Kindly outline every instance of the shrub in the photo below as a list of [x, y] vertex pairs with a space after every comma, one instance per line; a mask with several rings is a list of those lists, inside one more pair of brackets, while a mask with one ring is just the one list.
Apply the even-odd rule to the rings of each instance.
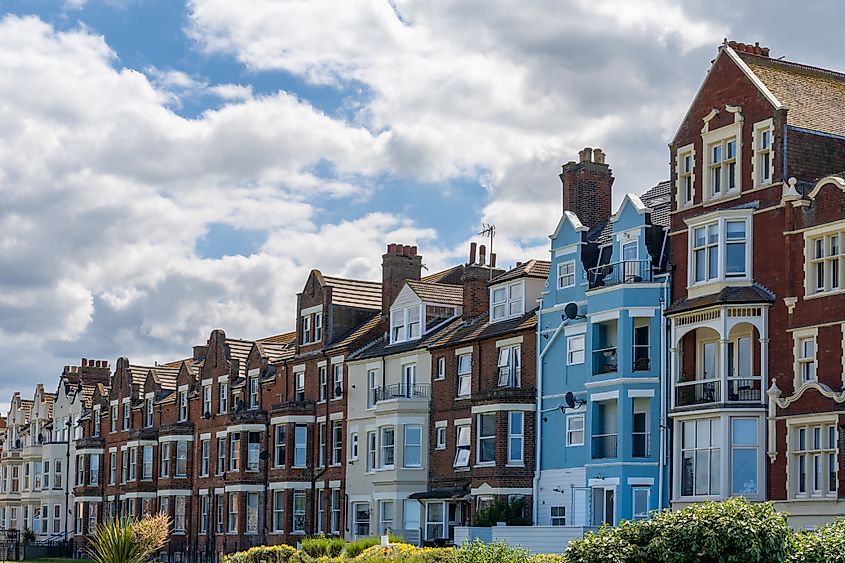
[[162, 513], [152, 517], [147, 517], [137, 521], [129, 520], [114, 520], [103, 523], [96, 530], [90, 539], [87, 553], [95, 563], [145, 563], [153, 553], [162, 547], [167, 542], [171, 525], [171, 519]]
[[261, 546], [253, 547], [245, 551], [234, 553], [224, 557], [224, 563], [288, 563], [289, 561], [298, 563], [302, 559], [299, 555], [302, 553], [288, 545], [274, 545], [270, 546]]
[[494, 526], [499, 522], [504, 522], [509, 526], [526, 526], [532, 524], [525, 514], [525, 503], [523, 499], [513, 499], [509, 501], [495, 500], [487, 506], [476, 513], [474, 520], [474, 525], [481, 527], [490, 527]]
[[354, 561], [366, 563], [381, 563], [386, 561], [401, 563], [454, 563], [458, 560], [454, 557], [458, 551], [452, 548], [420, 548], [409, 544], [397, 543], [386, 547], [379, 545], [370, 547], [357, 556]]
[[814, 531], [802, 531], [795, 534], [793, 539], [789, 561], [796, 563], [841, 563], [845, 562], [845, 520], [839, 519]]
[[307, 554], [312, 557], [322, 557], [320, 556], [337, 557], [344, 551], [345, 542], [342, 538], [334, 537], [319, 536], [305, 539], [301, 543], [301, 549]]
[[477, 539], [472, 542], [468, 542], [464, 544], [456, 551], [456, 555], [454, 561], [457, 563], [529, 563], [530, 556], [528, 551], [520, 547], [511, 546], [503, 542], [496, 542], [487, 544]]
[[344, 553], [347, 558], [354, 558], [370, 547], [380, 544], [380, 539], [375, 537], [366, 537], [364, 538], [360, 538], [347, 544]]

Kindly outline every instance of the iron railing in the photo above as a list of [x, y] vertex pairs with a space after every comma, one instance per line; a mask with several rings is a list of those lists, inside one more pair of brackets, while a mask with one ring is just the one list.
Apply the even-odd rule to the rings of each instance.
[[625, 260], [594, 267], [589, 270], [589, 285], [590, 289], [601, 287], [607, 287], [622, 284], [626, 284], [648, 282], [652, 281], [652, 268], [650, 260]]
[[616, 372], [618, 368], [618, 362], [617, 347], [606, 347], [593, 351], [593, 375]]
[[381, 401], [393, 399], [425, 399], [430, 398], [430, 384], [411, 384], [399, 383], [381, 387], [377, 390], [376, 401]]
[[762, 380], [759, 376], [754, 378], [728, 378], [727, 383], [727, 400], [730, 402], [760, 402], [762, 398]]
[[592, 459], [600, 459], [613, 458], [617, 457], [617, 434], [612, 434], [592, 435]]
[[710, 379], [708, 380], [679, 382], [675, 384], [675, 405], [680, 407], [721, 402], [721, 381], [717, 379]]

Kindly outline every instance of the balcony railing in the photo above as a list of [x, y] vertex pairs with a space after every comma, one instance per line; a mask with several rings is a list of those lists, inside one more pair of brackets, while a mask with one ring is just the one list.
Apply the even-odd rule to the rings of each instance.
[[607, 264], [589, 269], [589, 285], [590, 289], [601, 287], [607, 287], [622, 284], [627, 284], [647, 282], [652, 281], [652, 268], [650, 260], [627, 260]]
[[410, 384], [399, 383], [382, 387], [377, 390], [377, 401], [381, 401], [393, 399], [426, 399], [430, 397], [430, 385], [426, 384]]
[[727, 400], [730, 402], [760, 402], [762, 397], [762, 380], [759, 376], [755, 378], [728, 378], [727, 383]]
[[675, 396], [675, 402], [676, 406], [680, 407], [721, 402], [721, 381], [717, 379], [682, 382], [676, 383]]
[[498, 374], [498, 387], [520, 387], [520, 369], [518, 368], [507, 366], [499, 367]]
[[606, 347], [593, 351], [593, 375], [599, 374], [616, 372], [618, 368], [617, 347]]
[[592, 459], [600, 459], [613, 458], [617, 457], [617, 434], [612, 434], [592, 435]]
[[632, 432], [632, 445], [631, 456], [634, 458], [646, 458], [651, 455], [650, 446], [650, 436], [648, 432]]

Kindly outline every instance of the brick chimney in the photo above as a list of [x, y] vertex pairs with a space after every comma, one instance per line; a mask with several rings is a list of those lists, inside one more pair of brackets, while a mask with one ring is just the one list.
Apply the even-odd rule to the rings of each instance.
[[579, 152], [579, 162], [571, 161], [563, 165], [561, 174], [563, 211], [573, 211], [587, 228], [592, 228], [605, 222], [610, 218], [611, 212], [612, 187], [614, 179], [611, 171], [605, 160], [606, 154], [599, 148], [593, 149], [588, 147]]
[[387, 314], [391, 305], [401, 290], [406, 280], [421, 280], [422, 257], [417, 252], [417, 246], [404, 245], [392, 243], [387, 246], [387, 251], [382, 258], [382, 313]]
[[462, 317], [466, 320], [474, 318], [485, 313], [489, 310], [489, 300], [488, 283], [491, 278], [501, 274], [503, 270], [495, 268], [495, 254], [491, 254], [489, 263], [485, 265], [483, 261], [486, 250], [482, 244], [480, 258], [476, 258], [477, 243], [470, 243], [469, 261], [465, 266], [461, 281], [463, 289], [463, 310]]

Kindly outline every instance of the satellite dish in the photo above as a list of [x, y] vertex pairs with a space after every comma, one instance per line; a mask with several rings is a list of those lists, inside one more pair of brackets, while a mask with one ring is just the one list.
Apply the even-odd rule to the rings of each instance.
[[342, 394], [342, 387], [339, 385], [334, 388], [334, 396], [337, 397], [341, 396]]
[[571, 302], [566, 305], [564, 309], [564, 315], [569, 319], [573, 319], [577, 318], [578, 314], [578, 306], [575, 302]]
[[210, 420], [212, 416], [210, 411], [205, 411], [203, 415], [203, 418], [206, 420]]
[[570, 391], [565, 394], [565, 395], [564, 399], [566, 404], [569, 408], [575, 408], [575, 399], [574, 394]]
[[270, 458], [270, 454], [267, 450], [263, 451], [259, 454], [259, 458], [264, 461], [268, 460]]

